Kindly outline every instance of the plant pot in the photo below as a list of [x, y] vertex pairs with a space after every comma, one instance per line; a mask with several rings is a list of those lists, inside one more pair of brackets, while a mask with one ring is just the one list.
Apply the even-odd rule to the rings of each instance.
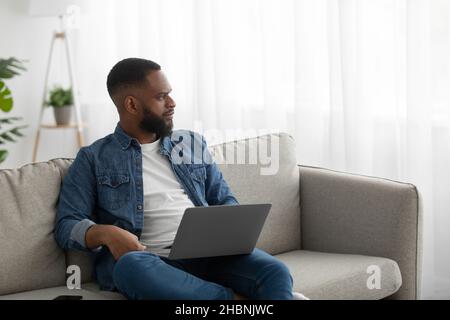
[[57, 125], [66, 125], [70, 123], [71, 116], [72, 110], [72, 106], [64, 106], [62, 107], [53, 107], [55, 120]]

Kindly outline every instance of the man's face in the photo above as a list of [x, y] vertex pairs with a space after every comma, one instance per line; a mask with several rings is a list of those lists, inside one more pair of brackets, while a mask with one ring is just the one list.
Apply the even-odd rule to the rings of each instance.
[[157, 134], [158, 137], [166, 136], [171, 134], [173, 127], [173, 121], [174, 109], [176, 105], [174, 100], [169, 95], [172, 89], [167, 79], [162, 71], [152, 71], [147, 76], [147, 84], [139, 101], [142, 109], [139, 127], [143, 130], [148, 132]]

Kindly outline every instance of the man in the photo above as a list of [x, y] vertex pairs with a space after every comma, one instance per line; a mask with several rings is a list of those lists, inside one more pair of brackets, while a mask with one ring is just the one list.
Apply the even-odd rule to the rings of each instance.
[[[238, 203], [208, 151], [203, 137], [191, 131], [172, 131], [175, 103], [170, 95], [172, 88], [158, 64], [148, 60], [132, 58], [120, 61], [112, 68], [107, 79], [108, 92], [118, 111], [120, 119], [114, 133], [80, 149], [64, 180], [60, 194], [55, 231], [56, 242], [65, 250], [74, 249], [92, 252], [95, 258], [95, 276], [102, 290], [117, 290], [130, 299], [238, 299], [244, 297], [254, 299], [292, 299], [292, 278], [286, 266], [280, 261], [262, 250], [255, 249], [251, 254], [208, 258], [169, 260], [167, 257], [185, 208], [195, 206], [222, 205], [234, 205]], [[183, 153], [189, 155], [191, 161], [179, 161], [175, 158]]]

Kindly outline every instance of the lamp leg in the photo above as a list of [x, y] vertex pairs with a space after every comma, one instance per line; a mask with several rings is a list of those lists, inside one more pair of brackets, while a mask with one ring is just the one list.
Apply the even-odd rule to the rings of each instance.
[[82, 133], [80, 130], [77, 130], [77, 138], [80, 149], [84, 144]]
[[40, 133], [42, 122], [45, 105], [45, 102], [47, 93], [48, 81], [51, 64], [56, 34], [53, 34], [52, 37], [51, 41], [50, 48], [47, 65], [45, 77], [43, 94], [42, 99], [41, 109], [40, 111], [38, 125], [38, 129], [36, 134], [34, 148], [33, 147], [32, 161], [34, 162], [36, 161], [37, 153], [40, 137]]
[[83, 131], [81, 116], [81, 108], [78, 93], [78, 88], [76, 76], [73, 67], [73, 61], [71, 53], [71, 44], [69, 39], [67, 35], [64, 38], [64, 40], [66, 51], [70, 80], [73, 94], [73, 99], [75, 110], [76, 121], [78, 133], [78, 140], [80, 147], [83, 145], [82, 131]]
[[40, 129], [39, 127], [35, 138], [34, 148], [33, 149], [32, 162], [36, 162], [37, 153], [40, 137]]

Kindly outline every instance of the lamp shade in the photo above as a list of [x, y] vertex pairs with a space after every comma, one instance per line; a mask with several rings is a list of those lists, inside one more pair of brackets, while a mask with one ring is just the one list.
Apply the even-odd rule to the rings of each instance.
[[72, 5], [77, 5], [82, 11], [83, 3], [86, 1], [78, 0], [29, 0], [29, 15], [36, 17], [57, 16], [66, 14], [67, 8]]

